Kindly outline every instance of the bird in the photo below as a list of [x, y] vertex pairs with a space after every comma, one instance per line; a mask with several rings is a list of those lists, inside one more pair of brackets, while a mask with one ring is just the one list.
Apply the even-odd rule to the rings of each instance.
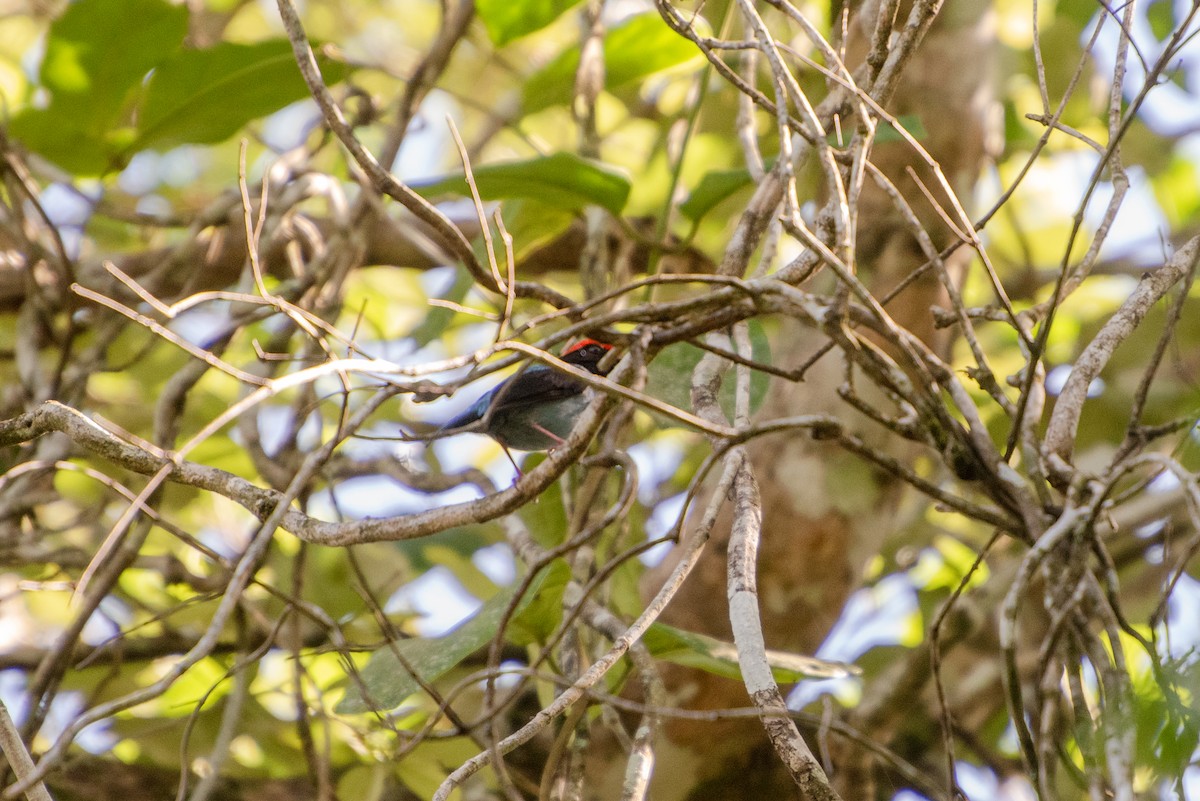
[[[588, 403], [586, 382], [544, 364], [533, 364], [482, 395], [470, 408], [439, 427], [438, 434], [450, 434], [469, 426], [472, 432], [486, 434], [498, 442], [515, 466], [510, 450], [529, 451], [545, 451], [562, 444]], [[599, 363], [612, 346], [592, 339], [582, 339], [566, 349], [559, 357], [566, 363], [583, 368], [596, 375], [606, 375], [608, 371], [600, 369]]]

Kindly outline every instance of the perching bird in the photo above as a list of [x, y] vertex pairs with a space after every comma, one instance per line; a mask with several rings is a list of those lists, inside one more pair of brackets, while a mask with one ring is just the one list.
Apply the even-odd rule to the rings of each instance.
[[[577, 378], [542, 364], [535, 364], [503, 382], [482, 396], [467, 410], [442, 426], [440, 432], [450, 432], [482, 421], [481, 425], [471, 427], [471, 431], [491, 436], [505, 449], [529, 451], [548, 450], [562, 443], [587, 405], [586, 384]], [[598, 376], [608, 373], [599, 369], [599, 362], [613, 346], [590, 339], [584, 339], [568, 348], [560, 357], [566, 363], [581, 367]]]

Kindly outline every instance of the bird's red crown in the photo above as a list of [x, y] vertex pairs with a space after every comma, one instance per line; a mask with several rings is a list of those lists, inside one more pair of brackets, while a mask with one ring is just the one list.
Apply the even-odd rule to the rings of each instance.
[[585, 338], [571, 345], [562, 352], [561, 356], [566, 356], [593, 345], [602, 348], [606, 351], [612, 350], [613, 345], [600, 342], [590, 338]]

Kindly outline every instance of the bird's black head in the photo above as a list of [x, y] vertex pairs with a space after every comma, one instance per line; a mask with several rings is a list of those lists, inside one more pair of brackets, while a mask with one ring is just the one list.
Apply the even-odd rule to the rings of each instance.
[[599, 363], [608, 351], [612, 349], [612, 345], [589, 339], [584, 339], [568, 347], [561, 355], [564, 362], [582, 367], [593, 373], [602, 374], [598, 367]]

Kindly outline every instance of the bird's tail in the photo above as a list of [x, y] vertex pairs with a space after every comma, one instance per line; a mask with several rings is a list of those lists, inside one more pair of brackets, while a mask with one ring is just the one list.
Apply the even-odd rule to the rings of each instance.
[[435, 430], [440, 434], [447, 433], [464, 428], [478, 421], [480, 416], [475, 409], [468, 409], [441, 425]]

